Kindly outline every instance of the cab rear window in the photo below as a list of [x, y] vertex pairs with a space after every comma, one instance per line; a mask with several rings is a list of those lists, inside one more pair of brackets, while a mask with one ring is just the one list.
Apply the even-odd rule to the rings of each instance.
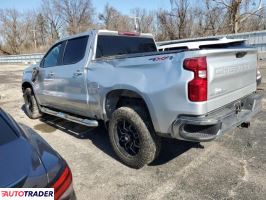
[[0, 145], [2, 145], [10, 142], [18, 138], [18, 137], [14, 131], [2, 116], [0, 114], [0, 130], [1, 128], [0, 135]]
[[151, 38], [138, 37], [130, 36], [124, 36], [104, 35], [99, 35], [98, 38], [97, 45], [96, 58], [106, 57], [111, 56], [129, 54], [152, 52], [157, 51], [154, 40]]

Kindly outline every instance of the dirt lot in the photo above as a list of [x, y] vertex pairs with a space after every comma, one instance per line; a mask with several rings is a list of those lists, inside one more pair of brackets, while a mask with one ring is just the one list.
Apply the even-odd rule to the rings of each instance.
[[[22, 109], [23, 102], [20, 84], [22, 72], [25, 66], [5, 65], [0, 65], [0, 106], [9, 113], [19, 122], [32, 128], [50, 143], [67, 161], [72, 169], [74, 180], [74, 186], [79, 200], [95, 199], [189, 199], [266, 199], [266, 101], [264, 101], [264, 110], [253, 120], [250, 129], [237, 129], [212, 142], [199, 145], [175, 140], [164, 139], [161, 155], [155, 162], [139, 170], [130, 169], [119, 162], [114, 154], [108, 141], [108, 135], [102, 127], [92, 130], [51, 116], [40, 120], [31, 120], [27, 118]], [[266, 75], [266, 61], [260, 70]], [[266, 81], [260, 86], [266, 90]]]

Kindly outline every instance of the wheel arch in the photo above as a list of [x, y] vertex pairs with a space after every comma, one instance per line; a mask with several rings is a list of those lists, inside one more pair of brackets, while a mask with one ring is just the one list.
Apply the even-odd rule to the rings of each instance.
[[146, 98], [141, 95], [140, 92], [132, 90], [126, 89], [114, 89], [116, 90], [109, 91], [106, 95], [106, 97], [104, 103], [104, 107], [106, 115], [106, 121], [108, 121], [111, 117], [112, 113], [118, 108], [122, 106], [126, 106], [137, 105], [142, 106], [145, 108], [148, 115], [151, 120], [151, 121], [154, 126], [154, 121], [152, 113], [152, 109], [149, 107], [151, 106]]
[[26, 81], [22, 83], [22, 91], [23, 93], [26, 88], [31, 88], [33, 91], [34, 89], [31, 83]]
[[23, 94], [26, 88], [31, 88], [32, 91], [39, 105], [40, 105], [40, 101], [37, 95], [36, 95], [34, 86], [32, 85], [33, 84], [28, 81], [24, 81], [21, 86], [22, 92]]

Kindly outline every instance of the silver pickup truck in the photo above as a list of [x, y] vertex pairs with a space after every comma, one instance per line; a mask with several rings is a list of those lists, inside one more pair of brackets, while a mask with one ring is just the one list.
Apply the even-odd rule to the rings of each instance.
[[223, 133], [232, 129], [237, 126], [248, 127], [251, 117], [261, 110], [261, 95], [256, 92], [257, 51], [241, 44], [228, 47], [197, 50], [178, 50], [163, 52], [158, 52], [152, 35], [102, 30], [94, 30], [60, 40], [50, 48], [39, 64], [28, 68], [23, 72], [22, 88], [25, 104], [26, 114], [33, 119], [41, 117], [43, 113], [49, 114], [91, 127], [97, 127], [99, 121], [103, 121], [108, 129], [111, 144], [115, 152], [122, 162], [133, 168], [140, 168], [151, 162], [159, 155], [161, 136], [196, 142], [211, 141]]

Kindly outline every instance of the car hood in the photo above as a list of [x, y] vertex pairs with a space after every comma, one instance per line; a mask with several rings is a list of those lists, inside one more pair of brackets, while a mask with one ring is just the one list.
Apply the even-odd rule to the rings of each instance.
[[5, 187], [45, 187], [48, 181], [45, 169], [35, 149], [28, 142], [25, 138], [19, 136], [19, 138], [8, 143], [0, 146], [0, 188]]

